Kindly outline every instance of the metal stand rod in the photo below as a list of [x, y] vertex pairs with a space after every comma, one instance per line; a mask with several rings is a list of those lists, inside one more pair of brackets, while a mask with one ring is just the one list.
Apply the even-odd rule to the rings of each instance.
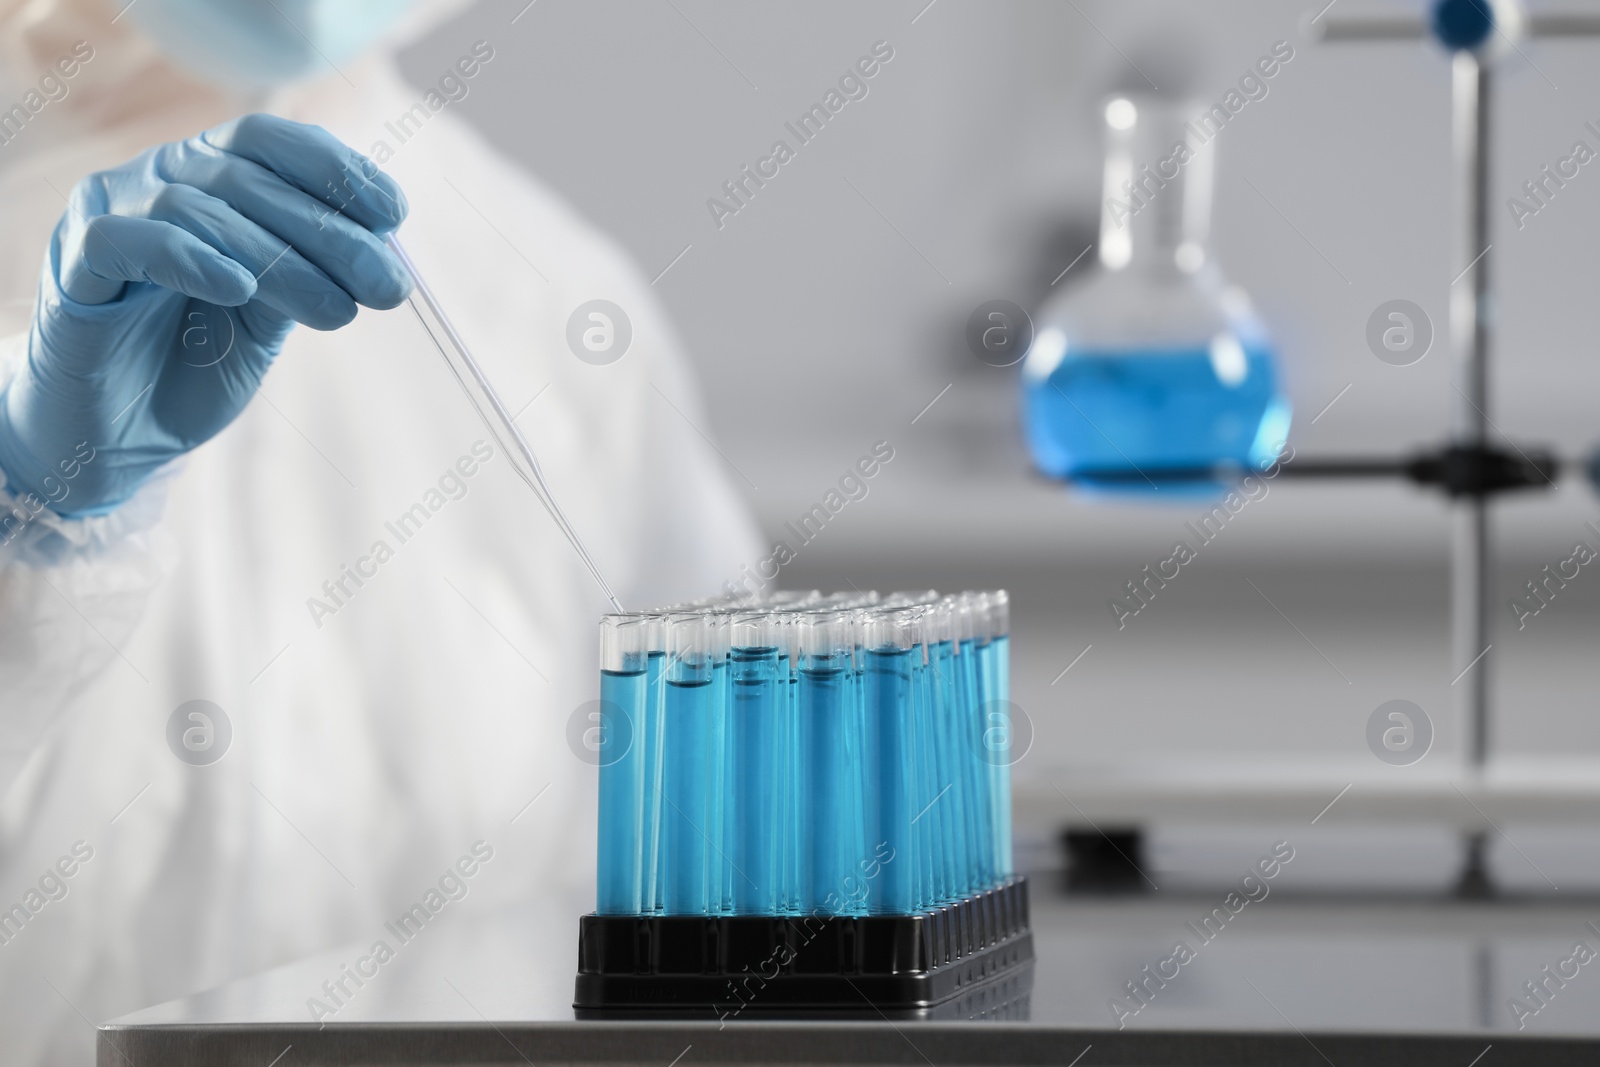
[[1413, 42], [1424, 39], [1427, 35], [1427, 23], [1425, 18], [1388, 15], [1374, 15], [1313, 21], [1307, 29], [1314, 39], [1330, 42], [1408, 41]]
[[[1401, 15], [1374, 14], [1320, 19], [1309, 23], [1307, 30], [1312, 39], [1329, 42], [1416, 41], [1428, 37], [1428, 23], [1425, 17]], [[1600, 35], [1600, 15], [1579, 13], [1535, 13], [1526, 16], [1527, 36], [1534, 38], [1580, 38]]]
[[1547, 37], [1583, 37], [1600, 35], [1600, 15], [1590, 14], [1580, 14], [1544, 13], [1542, 14], [1530, 14], [1527, 18], [1529, 35], [1536, 38]]
[[[1452, 287], [1450, 302], [1451, 341], [1457, 369], [1455, 435], [1458, 444], [1475, 447], [1488, 444], [1489, 273], [1488, 158], [1490, 107], [1490, 71], [1472, 53], [1458, 52], [1453, 60], [1453, 104], [1459, 204], [1464, 212], [1456, 260], [1464, 269]], [[1459, 720], [1465, 728], [1469, 769], [1475, 774], [1483, 773], [1491, 743], [1489, 705], [1491, 670], [1490, 581], [1491, 535], [1487, 498], [1479, 496], [1459, 500], [1451, 561], [1452, 655]]]

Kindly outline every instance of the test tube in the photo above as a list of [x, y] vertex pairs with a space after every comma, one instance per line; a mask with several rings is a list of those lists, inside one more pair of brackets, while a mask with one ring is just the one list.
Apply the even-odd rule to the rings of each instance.
[[988, 593], [990, 671], [992, 701], [1005, 717], [1004, 748], [993, 761], [994, 805], [995, 810], [996, 876], [1001, 881], [1010, 880], [1014, 873], [1011, 798], [1011, 767], [1017, 756], [1013, 748], [1016, 724], [1009, 698], [1009, 597], [1005, 590]]
[[981, 868], [988, 884], [999, 881], [999, 853], [996, 796], [996, 765], [1004, 759], [1008, 748], [1009, 719], [1004, 708], [995, 699], [994, 652], [988, 594], [969, 590], [961, 595], [971, 607], [972, 618], [976, 706], [974, 712], [978, 783], [982, 798], [983, 847], [980, 853]]
[[648, 618], [627, 614], [606, 616], [602, 619], [600, 707], [588, 729], [595, 744], [599, 775], [597, 863], [597, 913], [609, 915], [636, 915], [641, 913], [643, 810], [646, 763], [642, 732], [647, 720]]
[[710, 914], [734, 914], [734, 883], [736, 876], [731, 856], [734, 808], [729, 794], [731, 752], [729, 729], [731, 706], [729, 624], [733, 616], [750, 611], [751, 601], [749, 597], [719, 596], [679, 605], [682, 613], [704, 618], [710, 659], [710, 691], [705, 701], [706, 717], [703, 727], [707, 755], [708, 779], [707, 822], [705, 829], [707, 852], [707, 897]]
[[920, 613], [913, 609], [867, 612], [863, 624], [864, 698], [867, 766], [865, 808], [871, 857], [867, 870], [877, 884], [867, 886], [867, 909], [871, 914], [908, 914], [916, 910], [917, 862], [912, 843], [913, 739], [914, 660], [920, 644]]
[[665, 687], [665, 617], [651, 612], [646, 623], [647, 643], [645, 714], [644, 726], [639, 739], [643, 744], [643, 787], [641, 797], [641, 818], [643, 838], [641, 849], [641, 914], [660, 914], [663, 908], [662, 819], [662, 797], [663, 739]]
[[932, 666], [928, 628], [930, 620], [928, 609], [941, 598], [935, 589], [890, 592], [879, 604], [886, 608], [918, 608], [923, 614], [923, 630], [920, 655], [913, 657], [913, 710], [912, 714], [913, 782], [913, 849], [916, 859], [916, 908], [920, 911], [937, 906], [944, 900], [941, 888], [942, 872], [938, 869], [943, 849], [941, 819], [944, 813], [946, 797], [940, 795], [943, 785], [937, 784], [936, 739], [933, 715]]
[[799, 616], [795, 613], [782, 613], [778, 616], [781, 634], [779, 676], [782, 686], [779, 708], [782, 718], [779, 763], [776, 782], [779, 799], [779, 820], [778, 841], [781, 891], [778, 906], [781, 914], [796, 915], [801, 913], [802, 841], [803, 826], [801, 812], [803, 775], [798, 704], [800, 650], [799, 641]]
[[958, 634], [956, 679], [961, 691], [958, 699], [960, 740], [958, 754], [967, 804], [969, 884], [976, 891], [992, 885], [990, 842], [993, 836], [986, 762], [983, 757], [978, 644], [986, 619], [970, 594], [953, 598], [953, 616]]
[[735, 606], [729, 602], [712, 609], [706, 617], [712, 660], [712, 675], [706, 734], [710, 763], [708, 822], [708, 887], [712, 914], [733, 914], [733, 891], [734, 873], [730, 857], [733, 809], [729, 794], [731, 752], [729, 731], [731, 696], [729, 657], [729, 625]]
[[932, 683], [930, 618], [926, 602], [915, 607], [919, 615], [919, 640], [912, 657], [913, 676], [911, 738], [912, 767], [911, 798], [914, 811], [911, 827], [916, 876], [916, 911], [926, 911], [942, 903], [941, 876], [937, 866], [942, 848], [941, 818], [943, 809], [937, 773], [935, 726]]
[[786, 724], [782, 706], [788, 690], [787, 666], [780, 677], [780, 647], [786, 643], [776, 616], [769, 611], [735, 614], [729, 623], [731, 636], [728, 785], [730, 866], [732, 874], [731, 913], [742, 915], [774, 915], [778, 913], [778, 863], [780, 792], [774, 788], [779, 776], [782, 732]]
[[927, 609], [935, 742], [935, 783], [942, 796], [938, 804], [943, 842], [939, 865], [942, 903], [952, 903], [972, 891], [967, 863], [968, 841], [965, 788], [960, 766], [959, 695], [956, 673], [956, 647], [952, 601], [945, 597]]
[[671, 615], [666, 622], [667, 651], [662, 756], [663, 913], [667, 915], [711, 915], [714, 891], [710, 883], [711, 801], [714, 748], [711, 737], [714, 650], [709, 616], [699, 614]]
[[853, 815], [857, 829], [860, 849], [855, 861], [856, 869], [845, 883], [845, 893], [864, 909], [872, 887], [860, 877], [873, 865], [866, 855], [881, 850], [872, 835], [873, 828], [867, 813], [871, 768], [868, 745], [863, 645], [865, 613], [860, 598], [851, 598], [841, 594], [836, 603], [850, 606], [852, 646], [850, 661], [849, 710], [853, 733], [859, 744], [861, 786], [855, 794], [856, 809]]
[[843, 610], [801, 613], [796, 622], [799, 657], [797, 699], [802, 771], [798, 801], [801, 824], [801, 912], [807, 914], [864, 914], [857, 865], [865, 858], [860, 796], [863, 775], [862, 742], [854, 692], [855, 629], [852, 613]]

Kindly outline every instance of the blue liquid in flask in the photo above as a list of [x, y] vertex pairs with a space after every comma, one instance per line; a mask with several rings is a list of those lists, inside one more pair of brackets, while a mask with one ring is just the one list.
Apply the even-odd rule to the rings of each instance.
[[[1280, 394], [1272, 350], [1263, 343], [1228, 345], [1219, 359], [1218, 346], [1114, 353], [1090, 350], [1067, 354], [1046, 377], [1025, 382], [1026, 436], [1034, 461], [1045, 474], [1090, 485], [1132, 492], [1179, 489], [1186, 482], [1204, 492], [1218, 484], [1194, 477], [1221, 466], [1257, 471], [1271, 465], [1282, 449], [1289, 424], [1289, 407]], [[1194, 472], [1188, 477], [1160, 477], [1162, 472]]]

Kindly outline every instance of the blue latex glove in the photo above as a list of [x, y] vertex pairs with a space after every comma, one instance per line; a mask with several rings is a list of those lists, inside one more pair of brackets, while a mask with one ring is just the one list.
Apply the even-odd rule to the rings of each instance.
[[0, 465], [14, 494], [32, 494], [64, 516], [104, 513], [124, 501], [159, 467], [216, 435], [244, 409], [296, 321], [318, 330], [333, 330], [352, 321], [359, 305], [385, 309], [399, 305], [410, 291], [410, 280], [381, 239], [407, 215], [406, 199], [391, 178], [322, 129], [266, 115], [249, 115], [188, 140], [151, 149], [124, 165], [80, 181], [53, 236], [32, 321], [26, 364], [0, 395]]

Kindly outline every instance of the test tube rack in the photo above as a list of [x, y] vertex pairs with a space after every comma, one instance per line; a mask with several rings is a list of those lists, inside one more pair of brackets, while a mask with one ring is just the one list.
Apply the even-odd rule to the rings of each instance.
[[596, 1014], [713, 1012], [719, 1018], [804, 1014], [902, 1013], [967, 1018], [1025, 1013], [1033, 956], [1025, 880], [1011, 870], [1009, 600], [1004, 591], [945, 597], [928, 591], [896, 594], [778, 594], [757, 600], [725, 598], [601, 619], [601, 699], [594, 716], [599, 795], [596, 913], [581, 917], [575, 1009]]
[[767, 1017], [796, 1013], [897, 1013], [902, 1017], [964, 1018], [1025, 1018], [1031, 983], [1027, 970], [1033, 959], [1026, 878], [1015, 878], [950, 905], [904, 916], [582, 916], [575, 1007], [598, 1014], [709, 1011], [718, 1019]]

